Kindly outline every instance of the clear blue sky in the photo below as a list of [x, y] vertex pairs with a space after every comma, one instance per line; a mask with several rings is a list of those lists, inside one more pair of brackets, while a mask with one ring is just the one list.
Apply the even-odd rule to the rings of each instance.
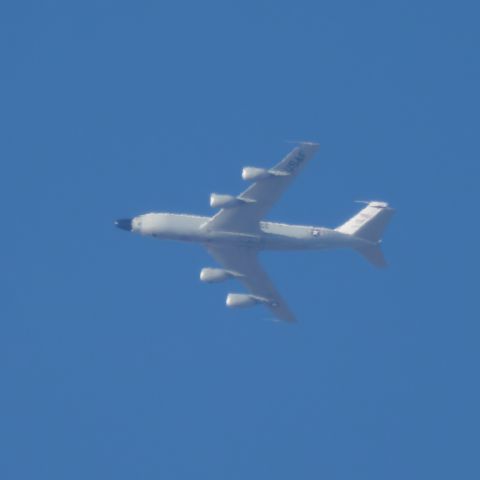
[[[318, 1], [167, 2], [76, 1], [3, 2], [0, 8], [1, 91], [0, 196], [2, 208], [0, 334], [0, 476], [2, 480], [49, 479], [339, 479], [479, 479], [480, 421], [478, 279], [479, 39], [477, 2], [409, 1], [396, 2]], [[264, 254], [262, 261], [300, 319], [296, 326], [271, 323], [262, 309], [229, 312], [224, 305], [225, 294], [237, 285], [200, 285], [199, 270], [213, 264], [201, 247], [142, 239], [113, 228], [113, 219], [151, 211], [209, 213], [209, 192], [236, 193], [245, 187], [239, 175], [244, 165], [270, 166], [287, 152], [291, 138], [320, 141], [320, 152], [271, 213], [272, 220], [336, 226], [358, 210], [355, 199], [388, 200], [398, 211], [385, 238], [385, 252], [392, 267], [379, 272], [351, 252]]]

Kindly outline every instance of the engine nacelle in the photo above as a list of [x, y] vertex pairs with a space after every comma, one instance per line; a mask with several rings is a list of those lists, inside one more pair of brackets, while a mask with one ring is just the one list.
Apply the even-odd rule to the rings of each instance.
[[270, 172], [266, 169], [262, 168], [250, 167], [244, 167], [242, 171], [242, 179], [246, 181], [257, 181], [262, 180], [271, 176]]
[[289, 172], [270, 169], [259, 168], [255, 167], [244, 167], [242, 171], [242, 176], [243, 180], [256, 182], [257, 181], [263, 180], [267, 178], [274, 177], [287, 176], [291, 174]]
[[231, 208], [237, 206], [241, 204], [255, 203], [255, 200], [244, 198], [236, 197], [231, 195], [211, 193], [210, 198], [210, 206], [213, 208]]
[[262, 303], [268, 303], [268, 300], [261, 297], [256, 296], [248, 294], [231, 293], [227, 295], [226, 302], [227, 307], [235, 308], [248, 307], [256, 305]]
[[203, 268], [200, 273], [200, 277], [201, 281], [208, 283], [216, 283], [224, 281], [235, 277], [239, 275], [234, 272], [219, 268]]
[[213, 208], [229, 208], [233, 207], [237, 205], [241, 202], [239, 199], [234, 196], [230, 195], [212, 193], [210, 197], [210, 206]]

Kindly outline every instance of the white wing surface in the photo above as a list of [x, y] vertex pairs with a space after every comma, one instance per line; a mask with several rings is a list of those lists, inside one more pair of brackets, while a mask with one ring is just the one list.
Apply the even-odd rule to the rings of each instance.
[[233, 271], [239, 274], [238, 278], [253, 295], [268, 300], [265, 304], [278, 319], [291, 322], [295, 321], [295, 317], [270, 280], [268, 276], [259, 264], [256, 250], [244, 247], [232, 246], [207, 245], [206, 248], [216, 261], [222, 265], [227, 270]]
[[237, 197], [244, 201], [233, 207], [222, 209], [204, 225], [205, 229], [238, 232], [256, 232], [259, 228], [259, 222], [278, 199], [319, 148], [318, 143], [302, 142], [295, 148], [275, 166], [269, 170], [272, 174], [255, 182]]

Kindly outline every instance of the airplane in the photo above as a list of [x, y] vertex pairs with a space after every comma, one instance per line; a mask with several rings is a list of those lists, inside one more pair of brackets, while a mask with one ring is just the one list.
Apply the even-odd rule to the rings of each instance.
[[168, 239], [202, 244], [221, 267], [205, 267], [200, 272], [201, 282], [213, 283], [234, 279], [242, 283], [250, 293], [228, 293], [225, 304], [230, 308], [266, 305], [277, 319], [289, 322], [295, 322], [295, 316], [258, 262], [258, 253], [264, 250], [320, 250], [336, 248], [352, 248], [377, 267], [385, 267], [386, 263], [381, 248], [381, 237], [394, 212], [385, 201], [368, 201], [362, 210], [340, 226], [334, 229], [318, 226], [305, 226], [271, 222], [263, 220], [264, 216], [311, 159], [319, 148], [319, 144], [311, 142], [301, 142], [273, 168], [244, 167], [242, 171], [243, 180], [251, 182], [250, 186], [238, 196], [212, 193], [210, 197], [210, 207], [221, 210], [211, 217], [184, 214], [164, 213], [147, 213], [131, 218], [117, 219], [115, 225], [120, 229], [159, 239]]

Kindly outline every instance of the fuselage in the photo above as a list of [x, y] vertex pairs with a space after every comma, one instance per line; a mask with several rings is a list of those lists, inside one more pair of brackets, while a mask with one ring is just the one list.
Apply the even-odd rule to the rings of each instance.
[[159, 239], [174, 240], [187, 242], [243, 245], [263, 250], [288, 250], [321, 249], [347, 247], [354, 248], [371, 243], [357, 237], [339, 232], [325, 227], [293, 225], [263, 221], [259, 223], [259, 229], [254, 232], [212, 231], [207, 228], [210, 217], [184, 214], [160, 213], [148, 213], [132, 218], [130, 231], [146, 236], [150, 236]]

